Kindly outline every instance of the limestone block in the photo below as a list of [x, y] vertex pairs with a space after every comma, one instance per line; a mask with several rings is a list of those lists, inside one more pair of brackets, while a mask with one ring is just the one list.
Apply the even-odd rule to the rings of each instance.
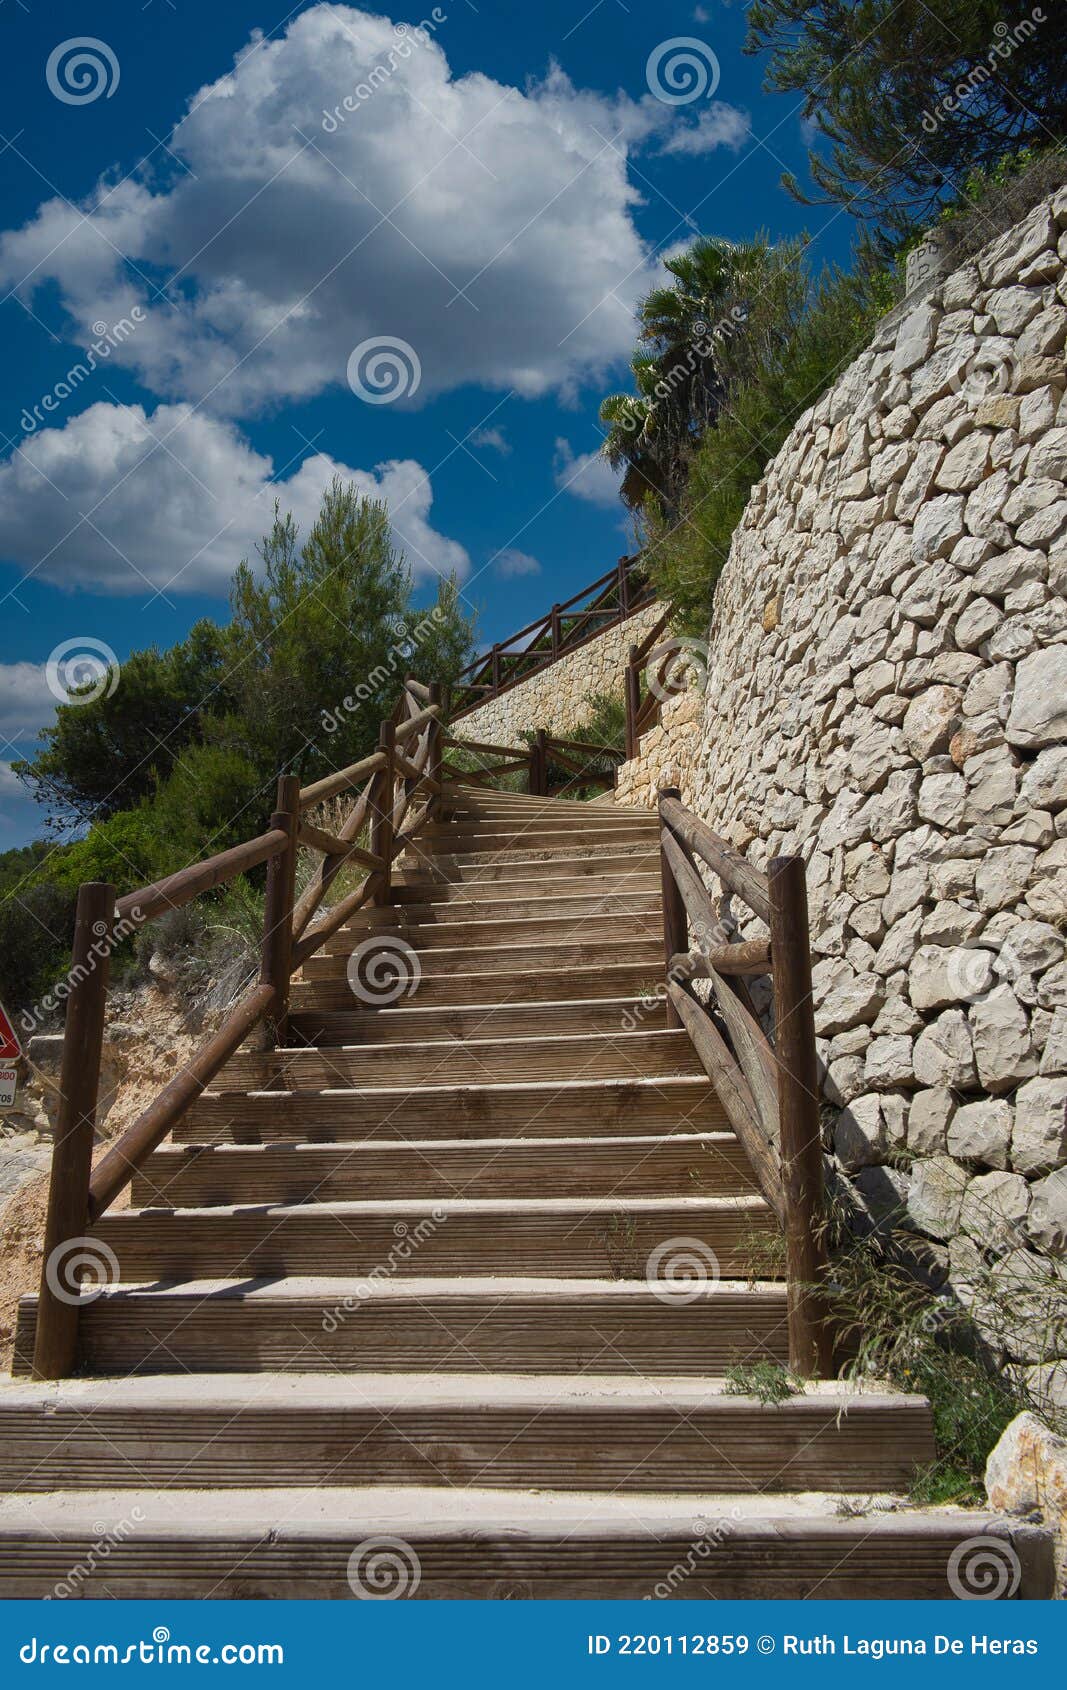
[[1010, 986], [1002, 983], [975, 1003], [971, 1012], [972, 1037], [979, 1080], [990, 1092], [1004, 1092], [1037, 1072], [1038, 1060], [1031, 1041], [1029, 1020], [1025, 1010]]
[[921, 1231], [938, 1240], [946, 1241], [958, 1231], [963, 1198], [969, 1179], [967, 1172], [948, 1156], [936, 1156], [913, 1163], [908, 1200], [908, 1211], [913, 1224]]
[[927, 1026], [916, 1042], [914, 1050], [915, 1078], [921, 1086], [943, 1086], [963, 1090], [972, 1089], [977, 1079], [970, 1029], [966, 1016], [960, 1008], [948, 1008]]
[[1060, 1167], [1067, 1159], [1067, 1077], [1038, 1077], [1021, 1086], [1016, 1096], [1014, 1126], [1011, 1145], [1011, 1160], [1014, 1170], [1028, 1174], [1041, 1174]]
[[907, 1126], [907, 1147], [917, 1156], [931, 1156], [946, 1152], [948, 1130], [956, 1109], [956, 1099], [948, 1087], [933, 1087], [918, 1091], [912, 1097]]

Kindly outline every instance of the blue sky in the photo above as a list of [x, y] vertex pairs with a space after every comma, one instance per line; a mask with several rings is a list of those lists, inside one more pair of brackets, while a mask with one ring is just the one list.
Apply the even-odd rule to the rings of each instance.
[[[854, 228], [840, 211], [797, 207], [778, 185], [783, 167], [803, 171], [805, 139], [794, 100], [761, 92], [764, 62], [741, 55], [745, 12], [741, 4], [578, 0], [461, 0], [375, 12], [337, 5], [272, 6], [263, 0], [136, 0], [121, 5], [5, 0], [0, 17], [9, 81], [2, 122], [4, 204], [0, 213], [0, 331], [5, 375], [0, 437], [0, 850], [37, 835], [42, 820], [9, 772], [55, 709], [47, 662], [52, 653], [172, 643], [202, 614], [225, 618], [228, 575], [267, 523], [276, 495], [306, 524], [336, 470], [383, 497], [426, 597], [436, 570], [457, 566], [484, 641], [505, 635], [610, 567], [630, 541], [610, 475], [597, 460], [599, 399], [624, 381], [635, 303], [655, 278], [659, 259], [698, 232], [738, 239], [809, 232], [813, 258], [847, 260]], [[692, 61], [672, 82], [679, 50]]]

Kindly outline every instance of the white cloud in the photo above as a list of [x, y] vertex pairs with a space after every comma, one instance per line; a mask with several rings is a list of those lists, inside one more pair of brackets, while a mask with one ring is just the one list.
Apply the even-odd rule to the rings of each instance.
[[[57, 701], [47, 684], [44, 665], [22, 661], [11, 664], [0, 664], [0, 748], [8, 749], [24, 740], [28, 742], [36, 739], [41, 729], [51, 724]], [[17, 782], [9, 790], [22, 790]]]
[[508, 548], [495, 555], [492, 561], [497, 573], [506, 578], [541, 574], [541, 563], [531, 555], [514, 548]]
[[433, 492], [423, 467], [411, 460], [390, 461], [371, 472], [349, 467], [322, 453], [308, 458], [286, 481], [274, 481], [272, 459], [254, 451], [234, 425], [195, 412], [187, 405], [159, 405], [151, 415], [141, 407], [96, 403], [61, 427], [34, 434], [0, 466], [0, 553], [43, 578], [123, 593], [158, 587], [174, 592], [222, 591], [239, 559], [252, 555], [254, 543], [270, 524], [275, 497], [291, 510], [305, 533], [317, 513], [323, 490], [335, 473], [388, 505], [395, 536], [417, 578], [454, 569], [462, 575], [470, 568], [465, 548], [435, 531], [429, 520]]
[[14, 773], [9, 762], [0, 761], [0, 799], [16, 797], [24, 798], [28, 796], [27, 791]]
[[496, 427], [480, 429], [470, 437], [470, 445], [475, 446], [482, 446], [491, 448], [499, 452], [503, 456], [509, 456], [512, 451], [511, 445], [503, 431]]
[[698, 156], [722, 147], [738, 151], [751, 133], [751, 120], [749, 114], [724, 102], [717, 102], [701, 113], [695, 125], [676, 128], [663, 142], [661, 151], [667, 154], [693, 156]]
[[[404, 338], [416, 349], [423, 369], [416, 404], [459, 384], [474, 383], [536, 396], [594, 379], [631, 348], [633, 304], [647, 287], [646, 249], [632, 221], [639, 195], [627, 175], [627, 153], [678, 126], [677, 113], [649, 95], [638, 101], [578, 90], [557, 67], [521, 91], [476, 72], [454, 78], [441, 39], [428, 37], [396, 62], [398, 37], [390, 20], [343, 5], [319, 4], [300, 13], [277, 40], [256, 35], [228, 73], [199, 91], [167, 140], [187, 169], [166, 182], [101, 180], [84, 209], [51, 198], [26, 225], [0, 239], [0, 280], [30, 296], [40, 287], [56, 288], [84, 343], [94, 322], [113, 323], [141, 304], [146, 318], [112, 355], [161, 397], [209, 401], [213, 410], [236, 415], [343, 384], [351, 349], [375, 334]], [[356, 91], [392, 51], [396, 67], [364, 100]]]
[[567, 439], [559, 438], [556, 443], [553, 467], [556, 486], [598, 506], [613, 508], [618, 506], [620, 477], [599, 451], [576, 455]]

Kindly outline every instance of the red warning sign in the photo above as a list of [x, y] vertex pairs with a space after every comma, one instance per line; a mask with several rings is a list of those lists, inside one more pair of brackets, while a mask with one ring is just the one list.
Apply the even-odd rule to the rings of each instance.
[[0, 1062], [10, 1062], [16, 1060], [21, 1054], [21, 1046], [13, 1025], [2, 1004], [0, 1004]]

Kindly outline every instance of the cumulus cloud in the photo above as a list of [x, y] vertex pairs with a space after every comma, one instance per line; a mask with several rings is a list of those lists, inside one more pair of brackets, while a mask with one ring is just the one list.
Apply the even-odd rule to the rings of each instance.
[[492, 561], [496, 571], [501, 577], [510, 578], [541, 573], [541, 563], [531, 555], [514, 548], [507, 548], [496, 554]]
[[751, 132], [751, 119], [747, 113], [724, 102], [716, 102], [701, 114], [694, 125], [675, 128], [664, 140], [660, 151], [669, 154], [698, 156], [722, 147], [735, 151], [739, 150]]
[[620, 476], [599, 451], [576, 455], [566, 438], [558, 438], [555, 444], [554, 475], [556, 487], [598, 506], [613, 508], [618, 505]]
[[475, 446], [491, 447], [503, 456], [510, 456], [512, 449], [511, 445], [503, 431], [495, 426], [476, 431], [470, 438], [470, 445]]
[[[21, 661], [11, 664], [0, 664], [0, 748], [9, 749], [22, 741], [34, 741], [42, 728], [51, 724], [57, 701], [47, 684], [44, 665]], [[10, 791], [22, 790], [12, 775]]]
[[12, 765], [8, 762], [0, 761], [0, 801], [7, 798], [27, 796], [26, 790], [13, 772]]
[[160, 397], [207, 402], [232, 416], [343, 384], [352, 348], [375, 335], [401, 337], [417, 350], [423, 374], [414, 405], [459, 384], [477, 383], [534, 397], [593, 379], [631, 348], [633, 305], [647, 286], [646, 250], [631, 216], [639, 198], [626, 169], [628, 153], [687, 124], [687, 118], [648, 95], [639, 101], [578, 90], [557, 67], [521, 90], [475, 72], [453, 77], [441, 39], [399, 35], [391, 20], [343, 5], [320, 4], [300, 13], [276, 40], [256, 34], [231, 71], [198, 91], [167, 141], [172, 154], [189, 168], [166, 180], [101, 181], [85, 207], [49, 198], [27, 224], [0, 240], [0, 280], [29, 296], [42, 286], [56, 289], [82, 340], [141, 305], [146, 317], [112, 354]]
[[335, 474], [353, 482], [361, 493], [386, 502], [396, 540], [418, 579], [453, 569], [463, 576], [470, 569], [466, 549], [434, 530], [429, 519], [433, 493], [425, 470], [413, 459], [380, 463], [374, 472], [351, 468], [324, 454], [311, 455], [286, 480], [275, 480], [272, 459], [254, 451], [234, 424], [194, 411], [188, 404], [160, 405], [150, 414], [143, 407], [97, 403], [62, 426], [33, 435], [0, 466], [0, 553], [46, 579], [122, 593], [153, 587], [175, 592], [218, 592], [270, 523], [275, 497], [292, 512], [305, 533], [317, 514], [323, 491]]

